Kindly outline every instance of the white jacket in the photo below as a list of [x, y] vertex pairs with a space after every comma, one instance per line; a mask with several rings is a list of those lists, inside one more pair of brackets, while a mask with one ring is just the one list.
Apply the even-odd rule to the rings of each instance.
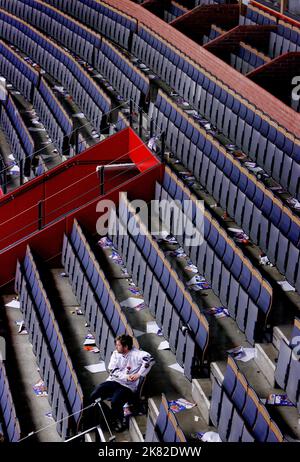
[[152, 365], [154, 364], [154, 360], [152, 356], [148, 353], [142, 350], [140, 350], [134, 347], [125, 355], [119, 353], [115, 350], [112, 355], [109, 363], [108, 368], [110, 372], [110, 376], [108, 377], [107, 381], [114, 381], [129, 388], [134, 392], [138, 389], [139, 380], [132, 382], [128, 381], [128, 376], [134, 374], [138, 373], [141, 377], [145, 377], [150, 370]]

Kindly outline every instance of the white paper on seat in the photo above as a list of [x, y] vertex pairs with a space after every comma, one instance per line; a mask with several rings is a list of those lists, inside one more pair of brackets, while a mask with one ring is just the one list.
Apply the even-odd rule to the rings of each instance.
[[6, 304], [5, 306], [11, 308], [15, 308], [20, 309], [20, 302], [16, 300], [12, 300], [12, 301]]
[[102, 361], [99, 363], [87, 366], [85, 366], [85, 370], [86, 368], [89, 372], [93, 373], [106, 372], [105, 362], [103, 361]]

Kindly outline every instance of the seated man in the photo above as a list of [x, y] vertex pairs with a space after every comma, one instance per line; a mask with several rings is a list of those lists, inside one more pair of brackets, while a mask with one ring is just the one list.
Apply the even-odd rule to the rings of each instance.
[[131, 336], [123, 334], [117, 337], [115, 341], [116, 349], [113, 353], [108, 366], [110, 374], [106, 381], [100, 384], [95, 388], [90, 397], [91, 403], [100, 397], [102, 401], [110, 397], [111, 401], [112, 425], [115, 431], [121, 431], [125, 428], [123, 424], [123, 408], [124, 404], [132, 399], [138, 388], [140, 377], [145, 377], [150, 370], [154, 362], [152, 356], [148, 353], [133, 347], [133, 340]]

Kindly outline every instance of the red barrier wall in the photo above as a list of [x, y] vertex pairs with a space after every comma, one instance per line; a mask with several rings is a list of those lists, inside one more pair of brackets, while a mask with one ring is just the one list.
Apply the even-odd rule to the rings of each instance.
[[[96, 197], [100, 195], [100, 179], [96, 170], [97, 165], [112, 163], [124, 163], [132, 161], [137, 164], [137, 169], [126, 171], [121, 169], [116, 171], [106, 171], [105, 176], [105, 188], [106, 192], [128, 180], [143, 171], [158, 163], [157, 160], [133, 131], [128, 128], [110, 137], [104, 141], [20, 187], [0, 200], [0, 249], [3, 249], [36, 231], [39, 225], [39, 202], [42, 201], [42, 222], [43, 226], [47, 225], [73, 210], [85, 205]], [[134, 150], [131, 156], [130, 150]]]

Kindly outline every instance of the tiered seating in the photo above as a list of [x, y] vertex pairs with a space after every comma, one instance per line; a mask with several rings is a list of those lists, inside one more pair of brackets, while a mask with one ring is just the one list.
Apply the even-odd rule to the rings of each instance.
[[263, 55], [248, 45], [241, 42], [239, 47], [238, 54], [232, 53], [230, 55], [230, 63], [232, 67], [244, 74], [246, 74], [258, 67], [264, 65], [267, 61]]
[[270, 417], [269, 413], [243, 375], [232, 358], [228, 356], [228, 361], [224, 380], [221, 385], [216, 378], [213, 378], [213, 386], [210, 410], [210, 418], [213, 424], [218, 428], [218, 432], [223, 442], [283, 442], [283, 436], [276, 424]]
[[300, 223], [299, 218], [293, 215], [290, 210], [265, 187], [221, 146], [218, 142], [197, 125], [192, 122], [184, 113], [176, 108], [170, 99], [165, 97], [160, 90], [153, 114], [156, 130], [166, 132], [166, 143], [174, 154], [195, 176], [200, 183], [214, 198], [221, 206], [268, 256], [272, 263], [276, 265], [281, 273], [300, 291], [300, 272], [298, 267], [299, 253]]
[[6, 373], [5, 365], [3, 360], [0, 360], [0, 422], [4, 424], [5, 439], [10, 442], [18, 442], [21, 436], [21, 432], [19, 422], [16, 413], [15, 408], [12, 397], [9, 384]]
[[300, 146], [299, 141], [250, 105], [243, 99], [198, 66], [194, 64], [172, 46], [145, 27], [141, 27], [138, 33], [133, 38], [132, 53], [144, 62], [181, 96], [251, 158], [293, 195], [300, 198]]
[[240, 24], [243, 25], [276, 25], [277, 22], [275, 17], [251, 5], [248, 5], [247, 8], [246, 15], [244, 16], [240, 16]]
[[[173, 204], [175, 200], [183, 204], [185, 200], [192, 208], [189, 214], [185, 228], [189, 233], [176, 233], [178, 223], [172, 223], [172, 232], [183, 247], [200, 272], [211, 283], [213, 291], [219, 296], [223, 305], [228, 308], [230, 314], [236, 321], [238, 326], [246, 335], [249, 342], [253, 344], [261, 335], [272, 305], [272, 288], [244, 255], [234, 242], [212, 217], [208, 211], [200, 209], [196, 199], [177, 177], [166, 167], [162, 186], [157, 183], [155, 199], [160, 200], [166, 200]], [[195, 235], [196, 231], [204, 239], [200, 242], [190, 240], [190, 235]], [[179, 208], [181, 214], [185, 213], [185, 209]]]
[[[42, 30], [86, 61], [95, 67], [106, 76], [108, 73], [111, 78], [108, 80], [125, 99], [133, 99], [139, 106], [140, 95], [140, 91], [146, 95], [148, 92], [149, 83], [141, 73], [134, 69], [133, 65], [112, 46], [106, 41], [102, 41], [101, 37], [78, 22], [68, 17], [63, 13], [37, 0], [18, 0], [13, 4], [5, 0], [2, 4], [7, 10]], [[107, 58], [112, 61], [110, 64]]]
[[109, 39], [117, 43], [123, 47], [129, 50], [130, 39], [131, 33], [137, 29], [137, 24], [135, 20], [123, 14], [111, 7], [97, 0], [46, 0], [47, 3], [61, 10], [82, 21], [87, 25], [91, 27]]
[[[1, 55], [0, 66], [0, 73], [18, 90], [19, 90], [28, 101], [32, 101], [32, 95], [33, 89], [38, 83], [38, 73], [31, 67], [14, 51], [6, 44], [0, 40], [0, 51]], [[0, 15], [0, 24], [1, 36], [4, 37], [2, 33], [6, 27]]]
[[174, 2], [171, 2], [170, 6], [164, 12], [164, 20], [169, 23], [170, 22], [181, 16], [187, 12], [188, 11], [184, 9], [179, 5]]
[[61, 83], [71, 94], [74, 100], [85, 114], [88, 120], [92, 122], [96, 130], [100, 131], [102, 114], [109, 112], [110, 107], [105, 97], [93, 80], [70, 55], [33, 28], [17, 18], [6, 12], [0, 10], [0, 21], [3, 21], [0, 31], [1, 36], [15, 45], [43, 67], [53, 78]]
[[[28, 247], [23, 265], [18, 264], [17, 269], [15, 287], [20, 296], [21, 310], [24, 315], [24, 320], [29, 334], [29, 338], [33, 346], [33, 351], [36, 356], [41, 375], [47, 388], [49, 401], [52, 407], [52, 414], [57, 423], [57, 430], [63, 439], [78, 431], [83, 407], [83, 394], [59, 328], [30, 249]], [[68, 417], [73, 413], [74, 417]]]
[[24, 162], [26, 158], [32, 158], [34, 153], [34, 142], [17, 109], [10, 95], [9, 95], [6, 101], [1, 106], [1, 125], [5, 132], [15, 158], [19, 163], [22, 159]]
[[[120, 220], [114, 235], [110, 236], [125, 262], [127, 270], [131, 274], [134, 281], [143, 292], [144, 298], [158, 324], [162, 329], [165, 337], [169, 340], [170, 348], [176, 355], [177, 362], [184, 368], [184, 372], [189, 381], [197, 373], [203, 362], [208, 342], [209, 335], [208, 324], [204, 316], [200, 313], [198, 308], [193, 302], [176, 273], [165, 259], [164, 255], [132, 209], [123, 195], [119, 205]], [[138, 235], [133, 231], [133, 227], [139, 230]]]
[[145, 442], [169, 442], [167, 443], [175, 442], [179, 443], [186, 442], [186, 439], [179, 425], [175, 415], [169, 408], [168, 402], [164, 394], [162, 394], [162, 400], [159, 411], [159, 414], [155, 422], [153, 422], [150, 413], [148, 414], [146, 434], [145, 438]]
[[73, 128], [73, 124], [71, 119], [66, 112], [61, 104], [56, 97], [47, 83], [45, 79], [41, 79], [38, 87], [34, 92], [33, 105], [42, 122], [54, 143], [60, 153], [63, 153], [64, 149], [64, 142], [65, 138], [71, 135]]
[[294, 324], [290, 342], [289, 344], [283, 339], [281, 339], [278, 361], [277, 362], [275, 374], [275, 380], [280, 387], [285, 390], [290, 401], [292, 401], [297, 407], [300, 414], [300, 365], [299, 356], [300, 324], [300, 320], [296, 318]]
[[271, 32], [270, 36], [269, 49], [269, 53], [272, 58], [274, 58], [282, 54], [289, 52], [300, 51], [300, 33], [299, 28], [296, 28], [285, 22], [279, 19], [277, 30], [277, 32]]
[[[74, 292], [81, 306], [91, 330], [95, 335], [95, 339], [100, 351], [100, 355], [105, 362], [107, 366], [115, 346], [114, 340], [116, 336], [125, 333], [134, 337], [133, 331], [128, 323], [114, 294], [109, 286], [108, 282], [95, 257], [77, 221], [75, 219], [70, 240], [65, 235], [62, 254], [62, 262], [69, 277]], [[135, 347], [137, 343], [135, 339]]]

